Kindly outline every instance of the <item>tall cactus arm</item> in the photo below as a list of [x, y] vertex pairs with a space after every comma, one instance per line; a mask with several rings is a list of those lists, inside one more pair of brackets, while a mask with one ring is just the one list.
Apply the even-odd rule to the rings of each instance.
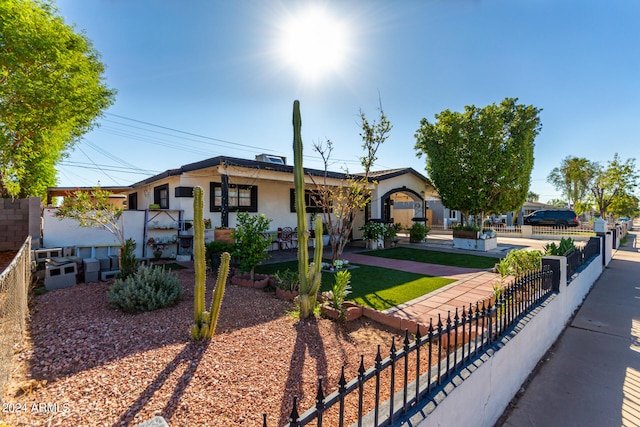
[[215, 287], [212, 294], [212, 300], [209, 312], [208, 327], [206, 338], [211, 339], [214, 335], [220, 313], [220, 310], [229, 271], [230, 255], [228, 252], [224, 252], [221, 256], [221, 261], [218, 273]]
[[304, 191], [305, 183], [302, 157], [303, 147], [301, 133], [301, 124], [300, 103], [295, 99], [293, 107], [293, 122], [294, 136], [293, 140], [294, 162], [295, 208], [296, 206], [298, 242], [298, 268], [301, 293], [305, 293], [307, 289], [308, 261], [308, 234], [306, 220], [306, 208], [304, 198]]
[[194, 238], [193, 242], [194, 246], [194, 261], [195, 279], [194, 302], [194, 318], [196, 325], [200, 326], [202, 321], [201, 316], [204, 311], [205, 305], [205, 285], [206, 275], [205, 258], [203, 207], [203, 195], [204, 191], [201, 187], [197, 186], [193, 189], [194, 202]]

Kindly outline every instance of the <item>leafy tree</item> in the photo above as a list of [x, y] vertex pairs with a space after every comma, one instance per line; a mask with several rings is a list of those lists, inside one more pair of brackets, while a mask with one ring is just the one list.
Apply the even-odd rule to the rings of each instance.
[[82, 136], [94, 126], [96, 118], [114, 102], [115, 91], [107, 87], [103, 80], [104, 67], [90, 40], [83, 34], [77, 34], [70, 26], [66, 25], [54, 6], [46, 0], [1, 0], [0, 5], [0, 116], [0, 197], [44, 196], [47, 187], [56, 184], [56, 165]]
[[240, 259], [239, 260], [240, 268], [250, 272], [250, 278], [254, 281], [254, 268], [259, 264], [267, 257], [267, 250], [271, 244], [272, 238], [266, 235], [272, 221], [263, 214], [252, 216], [245, 212], [238, 212], [237, 217], [237, 225], [235, 230], [232, 235], [237, 242], [237, 247]]
[[561, 199], [552, 199], [547, 202], [548, 205], [551, 205], [560, 208], [566, 208], [568, 205], [566, 201]]
[[91, 192], [81, 191], [71, 191], [63, 198], [63, 202], [54, 215], [60, 219], [67, 218], [76, 220], [81, 227], [86, 227], [106, 230], [116, 237], [121, 246], [125, 246], [124, 231], [124, 224], [121, 220], [122, 213], [124, 209], [113, 204], [110, 200], [111, 192], [96, 187]]
[[480, 224], [485, 214], [515, 211], [523, 204], [529, 191], [531, 174], [534, 160], [534, 140], [541, 128], [539, 114], [541, 110], [534, 107], [517, 104], [517, 98], [506, 98], [498, 105], [492, 104], [482, 108], [466, 105], [463, 113], [447, 110], [435, 115], [436, 120], [434, 124], [423, 118], [415, 135], [418, 155], [426, 155], [426, 170], [443, 203], [447, 208], [461, 211], [464, 215], [474, 214], [476, 224]]
[[638, 174], [635, 164], [635, 159], [629, 159], [624, 162], [620, 159], [618, 153], [615, 153], [613, 160], [608, 162], [606, 167], [598, 164], [595, 169], [595, 173], [590, 185], [590, 188], [593, 198], [602, 218], [606, 218], [608, 213], [613, 214], [612, 209], [615, 204], [617, 199], [622, 201], [625, 198], [631, 196], [638, 184]]
[[530, 191], [527, 193], [526, 200], [528, 202], [537, 202], [539, 199], [539, 194]]
[[557, 191], [561, 191], [563, 195], [569, 202], [569, 206], [571, 206], [580, 214], [584, 212], [587, 208], [584, 203], [589, 193], [591, 180], [596, 172], [597, 165], [585, 158], [572, 157], [570, 156], [562, 160], [561, 166], [553, 169], [547, 177], [547, 181], [553, 185]]
[[612, 202], [610, 206], [610, 211], [612, 215], [616, 218], [624, 217], [633, 218], [637, 217], [640, 213], [640, 200], [635, 195], [623, 194], [615, 198]]
[[340, 258], [351, 234], [355, 218], [371, 200], [371, 188], [370, 175], [371, 169], [377, 159], [376, 154], [379, 147], [386, 141], [392, 128], [392, 124], [388, 120], [380, 104], [380, 117], [378, 121], [369, 122], [364, 112], [360, 111], [362, 147], [365, 153], [360, 159], [364, 172], [357, 175], [349, 175], [336, 186], [330, 185], [328, 181], [328, 168], [333, 148], [333, 142], [327, 139], [326, 144], [314, 143], [314, 150], [321, 155], [324, 165], [324, 174], [323, 181], [316, 184], [316, 200], [322, 211], [322, 217], [330, 237], [330, 242], [332, 249], [332, 262]]

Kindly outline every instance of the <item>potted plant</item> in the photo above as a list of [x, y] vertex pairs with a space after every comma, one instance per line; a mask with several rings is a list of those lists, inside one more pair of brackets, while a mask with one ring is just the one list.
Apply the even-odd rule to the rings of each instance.
[[248, 273], [236, 275], [232, 277], [232, 283], [243, 286], [263, 288], [266, 287], [269, 281], [269, 276], [265, 275], [254, 275], [254, 268], [266, 258], [268, 254], [267, 250], [271, 244], [272, 239], [267, 232], [272, 219], [266, 218], [264, 214], [252, 216], [245, 212], [239, 212], [237, 216], [237, 226], [235, 231], [232, 236], [237, 243], [238, 262], [240, 269]]
[[297, 271], [293, 271], [289, 269], [282, 271], [277, 271], [272, 277], [272, 282], [276, 290], [276, 297], [287, 300], [292, 301], [299, 295], [299, 276]]
[[453, 238], [472, 239], [477, 239], [481, 228], [475, 225], [458, 225], [453, 228]]
[[387, 248], [397, 245], [398, 240], [397, 238], [397, 234], [401, 229], [402, 227], [400, 223], [393, 224], [385, 224], [384, 229], [384, 247]]
[[363, 231], [363, 237], [367, 242], [367, 246], [372, 249], [377, 249], [379, 241], [384, 238], [385, 232], [385, 225], [379, 222], [375, 221], [368, 221], [359, 229]]

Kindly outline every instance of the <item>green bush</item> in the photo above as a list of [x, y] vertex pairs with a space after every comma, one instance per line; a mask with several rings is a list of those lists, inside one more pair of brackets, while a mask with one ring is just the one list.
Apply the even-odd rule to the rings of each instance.
[[237, 243], [232, 243], [220, 241], [213, 241], [205, 243], [205, 262], [209, 264], [211, 268], [214, 272], [214, 274], [220, 263], [220, 257], [222, 253], [227, 252], [231, 255], [232, 259], [237, 256]]
[[508, 275], [512, 275], [518, 277], [530, 271], [537, 270], [541, 268], [542, 259], [545, 254], [539, 250], [532, 250], [520, 249], [511, 251], [510, 251], [505, 258], [501, 260], [499, 264], [495, 265], [497, 270], [503, 278]]
[[180, 300], [182, 293], [182, 289], [175, 275], [165, 272], [164, 268], [160, 268], [144, 266], [140, 266], [136, 272], [125, 279], [117, 279], [108, 291], [108, 300], [110, 305], [115, 308], [130, 312], [150, 311], [170, 306], [175, 304]]
[[576, 249], [574, 241], [570, 238], [565, 238], [563, 237], [560, 242], [558, 247], [555, 242], [548, 243], [545, 247], [545, 251], [546, 255], [559, 256], [566, 256], [568, 252]]
[[426, 236], [426, 235], [430, 230], [430, 228], [421, 223], [415, 222], [409, 229], [410, 242], [422, 242]]

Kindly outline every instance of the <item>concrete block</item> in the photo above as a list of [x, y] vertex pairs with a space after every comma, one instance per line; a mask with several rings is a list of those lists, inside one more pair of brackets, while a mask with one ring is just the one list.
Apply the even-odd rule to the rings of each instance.
[[85, 272], [84, 275], [84, 279], [85, 283], [93, 282], [97, 282], [99, 279], [99, 271], [94, 271], [92, 272]]
[[55, 266], [53, 265], [46, 265], [45, 272], [45, 286], [47, 290], [50, 290], [68, 287], [75, 285], [76, 283], [77, 266], [74, 262], [62, 265]]
[[111, 269], [111, 262], [110, 258], [106, 257], [108, 258], [98, 258], [98, 259], [100, 266], [100, 271], [110, 271]]
[[120, 273], [120, 271], [118, 270], [115, 270], [111, 271], [101, 271], [100, 274], [101, 278], [100, 276], [101, 281], [107, 281], [115, 278], [116, 275]]
[[97, 259], [93, 258], [85, 258], [83, 261], [85, 275], [87, 273], [99, 272], [100, 270], [100, 263]]
[[44, 262], [48, 259], [55, 257], [63, 257], [62, 251], [63, 253], [62, 248], [45, 248], [41, 249], [33, 250], [34, 254], [34, 258], [36, 262]]

